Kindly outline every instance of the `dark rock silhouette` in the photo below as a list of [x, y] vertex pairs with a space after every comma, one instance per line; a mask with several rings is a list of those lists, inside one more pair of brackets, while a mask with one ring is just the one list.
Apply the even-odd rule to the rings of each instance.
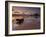
[[15, 23], [21, 25], [24, 21], [24, 19], [16, 19], [17, 22]]

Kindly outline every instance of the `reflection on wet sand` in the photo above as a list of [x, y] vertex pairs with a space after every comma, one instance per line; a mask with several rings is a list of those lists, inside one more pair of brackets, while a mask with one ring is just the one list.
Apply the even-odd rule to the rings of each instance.
[[[36, 18], [32, 16], [15, 16], [15, 21], [14, 19], [15, 23], [13, 25], [13, 30], [22, 30], [33, 29], [39, 29], [40, 27], [40, 17]], [[16, 18], [17, 19], [22, 20], [23, 18], [23, 21], [20, 25], [19, 23], [17, 24]], [[21, 18], [22, 19], [20, 19], [20, 18]]]

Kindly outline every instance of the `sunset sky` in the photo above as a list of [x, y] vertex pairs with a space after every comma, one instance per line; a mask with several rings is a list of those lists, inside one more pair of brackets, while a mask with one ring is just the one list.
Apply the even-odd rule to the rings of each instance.
[[39, 15], [40, 11], [40, 8], [36, 7], [24, 7], [14, 6], [12, 7], [13, 13], [15, 12], [19, 12], [19, 14], [23, 14], [21, 13], [28, 14], [33, 14], [38, 13]]

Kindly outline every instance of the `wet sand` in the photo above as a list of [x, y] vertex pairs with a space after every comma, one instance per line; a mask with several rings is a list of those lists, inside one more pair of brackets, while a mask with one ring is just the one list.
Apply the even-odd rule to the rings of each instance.
[[24, 17], [24, 22], [20, 25], [15, 23], [14, 25], [13, 23], [12, 29], [15, 30], [27, 30], [36, 29], [40, 29], [40, 17], [37, 18], [29, 16], [28, 17]]

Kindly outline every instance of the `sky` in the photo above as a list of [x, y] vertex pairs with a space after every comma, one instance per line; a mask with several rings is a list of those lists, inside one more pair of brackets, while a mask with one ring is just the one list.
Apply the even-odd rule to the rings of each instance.
[[38, 7], [23, 7], [17, 6], [13, 6], [12, 9], [13, 11], [17, 11], [23, 13], [23, 12], [27, 14], [29, 13], [30, 14], [38, 13], [39, 14], [40, 12], [40, 8]]

